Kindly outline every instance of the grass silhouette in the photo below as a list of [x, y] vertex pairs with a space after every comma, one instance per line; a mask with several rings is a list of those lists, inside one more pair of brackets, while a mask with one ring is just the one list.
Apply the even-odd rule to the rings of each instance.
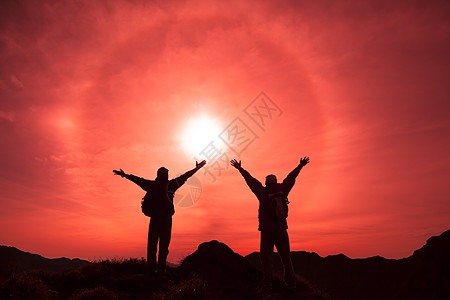
[[158, 275], [146, 273], [146, 261], [142, 259], [122, 259], [104, 260], [66, 269], [58, 272], [48, 271], [29, 271], [13, 275], [0, 286], [0, 299], [71, 299], [75, 300], [98, 299], [251, 299], [298, 299], [301, 294], [301, 299], [327, 299], [327, 297], [309, 285], [302, 278], [298, 278], [299, 293], [295, 295], [288, 295], [283, 292], [281, 274], [274, 279], [274, 295], [263, 295], [259, 290], [260, 272], [249, 265], [243, 257], [235, 253], [230, 248], [228, 254], [235, 258], [234, 263], [221, 249], [217, 250], [216, 244], [212, 244], [214, 251], [209, 251], [203, 247], [201, 252], [187, 256], [179, 267], [168, 269], [166, 274]]
[[410, 257], [401, 259], [387, 259], [380, 257], [373, 257], [365, 259], [351, 259], [342, 254], [329, 256], [322, 258], [318, 254], [301, 251], [290, 252], [296, 272], [297, 292], [293, 295], [287, 294], [282, 274], [281, 261], [278, 255], [274, 254], [274, 270], [273, 291], [270, 295], [261, 293], [260, 284], [262, 277], [260, 260], [257, 252], [243, 257], [224, 244], [217, 241], [212, 241], [200, 244], [195, 252], [185, 257], [178, 267], [170, 267], [166, 274], [158, 276], [146, 272], [146, 260], [137, 258], [104, 260], [90, 262], [78, 260], [58, 259], [49, 260], [38, 255], [23, 252], [12, 247], [0, 247], [0, 299], [202, 299], [331, 299], [324, 291], [328, 292], [335, 299], [449, 299], [450, 291], [450, 229], [441, 235], [432, 237]]

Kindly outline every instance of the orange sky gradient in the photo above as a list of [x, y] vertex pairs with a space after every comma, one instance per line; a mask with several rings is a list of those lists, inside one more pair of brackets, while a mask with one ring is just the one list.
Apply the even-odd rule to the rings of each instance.
[[[341, 253], [357, 258], [379, 255], [389, 258], [407, 257], [423, 245], [427, 238], [450, 228], [450, 100], [450, 4], [445, 1], [137, 1], [2, 1], [0, 5], [0, 243], [45, 256], [93, 259], [146, 256], [148, 221], [139, 208], [144, 193], [138, 186], [113, 174], [112, 169], [120, 169], [152, 180], [160, 166], [166, 166], [171, 178], [194, 167], [196, 158], [206, 159], [186, 146], [186, 127], [203, 117], [223, 131], [238, 116], [259, 137], [238, 156], [223, 144], [219, 145], [228, 158], [242, 160], [242, 166], [261, 181], [272, 172], [281, 180], [299, 163], [300, 157], [309, 156], [312, 162], [302, 170], [290, 196], [288, 224], [292, 250], [313, 251], [323, 256]], [[169, 258], [174, 263], [194, 251], [200, 242], [217, 239], [244, 256], [260, 248], [257, 215], [258, 202], [236, 170], [228, 165], [214, 180], [201, 169], [195, 176], [201, 184], [202, 193], [197, 203], [189, 207], [176, 206]], [[245, 108], [263, 91], [281, 110], [262, 131], [245, 113]], [[189, 193], [187, 184], [178, 192]], [[205, 138], [196, 143], [209, 143]]]

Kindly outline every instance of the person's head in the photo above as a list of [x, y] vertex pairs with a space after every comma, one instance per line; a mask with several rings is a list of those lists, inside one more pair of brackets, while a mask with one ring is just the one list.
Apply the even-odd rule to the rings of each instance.
[[271, 174], [272, 175], [267, 175], [266, 178], [265, 185], [267, 186], [272, 185], [277, 183], [277, 179], [275, 175]]
[[168, 180], [168, 169], [164, 168], [166, 167], [162, 167], [158, 169], [157, 174], [157, 179], [164, 180]]

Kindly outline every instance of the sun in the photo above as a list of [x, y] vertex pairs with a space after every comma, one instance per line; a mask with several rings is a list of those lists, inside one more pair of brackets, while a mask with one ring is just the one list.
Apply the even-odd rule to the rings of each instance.
[[212, 142], [218, 142], [219, 135], [222, 131], [220, 126], [218, 122], [212, 118], [207, 116], [201, 116], [189, 119], [181, 135], [181, 145], [183, 149], [189, 156], [194, 157], [201, 159], [201, 152]]

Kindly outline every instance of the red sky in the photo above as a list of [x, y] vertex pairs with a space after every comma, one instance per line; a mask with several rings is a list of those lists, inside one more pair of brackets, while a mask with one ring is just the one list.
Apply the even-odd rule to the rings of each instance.
[[[126, 172], [153, 180], [159, 166], [166, 166], [173, 177], [196, 166], [194, 158], [204, 159], [199, 151], [212, 139], [201, 131], [213, 125], [202, 123], [199, 131], [185, 133], [200, 119], [210, 120], [222, 133], [238, 116], [258, 137], [238, 156], [219, 140], [215, 143], [229, 158], [237, 158], [259, 181], [272, 172], [281, 180], [299, 163], [300, 157], [308, 155], [312, 162], [303, 169], [290, 195], [289, 230], [292, 250], [314, 251], [322, 256], [343, 253], [353, 258], [380, 255], [390, 258], [406, 257], [423, 245], [427, 238], [449, 229], [450, 211], [450, 118], [450, 22], [448, 1], [256, 1], [4, 1], [0, 5], [0, 191], [0, 243], [49, 257], [76, 257], [90, 259], [145, 256], [148, 219], [140, 211], [141, 188], [113, 174], [111, 170], [121, 168]], [[195, 174], [203, 192], [195, 205], [176, 208], [169, 260], [175, 262], [194, 251], [200, 242], [218, 239], [243, 256], [259, 249], [259, 233], [257, 229], [257, 201], [237, 171], [229, 167], [216, 176], [216, 181], [202, 170]], [[246, 115], [245, 108], [263, 91], [283, 112], [266, 121], [264, 131]], [[189, 151], [185, 140], [192, 136], [200, 136], [196, 152]], [[190, 191], [186, 184], [178, 193], [183, 195]]]

